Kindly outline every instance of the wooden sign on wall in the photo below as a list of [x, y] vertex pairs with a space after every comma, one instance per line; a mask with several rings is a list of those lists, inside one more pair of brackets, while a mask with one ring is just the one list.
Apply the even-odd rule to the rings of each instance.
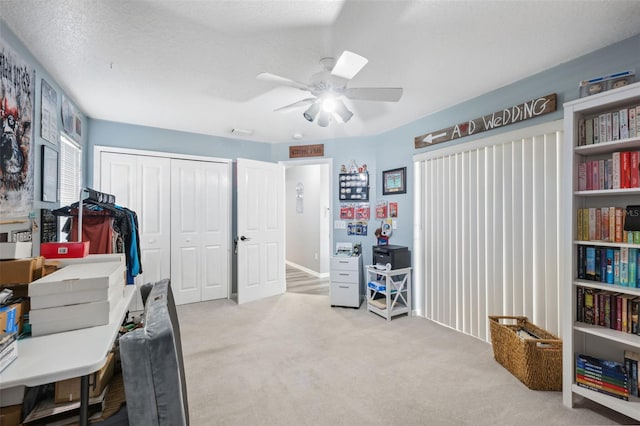
[[448, 128], [425, 134], [415, 137], [414, 142], [415, 148], [417, 149], [479, 133], [519, 122], [556, 111], [557, 103], [557, 95], [555, 93], [534, 99], [512, 107], [501, 110], [467, 122], [461, 123]]
[[320, 156], [324, 156], [324, 144], [317, 144], [313, 145], [307, 145], [289, 146], [289, 158], [315, 157]]

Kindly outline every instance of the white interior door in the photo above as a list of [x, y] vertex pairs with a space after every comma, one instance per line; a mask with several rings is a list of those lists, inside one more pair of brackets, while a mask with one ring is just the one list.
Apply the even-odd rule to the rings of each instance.
[[172, 197], [171, 208], [171, 271], [172, 287], [177, 304], [191, 303], [200, 301], [227, 297], [229, 277], [229, 236], [228, 231], [229, 193], [228, 164], [171, 159], [171, 193]]
[[286, 289], [285, 274], [284, 244], [285, 240], [284, 211], [285, 202], [284, 198], [285, 178], [283, 165], [244, 159], [237, 159], [237, 209], [238, 245], [237, 251], [238, 273], [238, 283], [237, 287], [239, 304], [283, 293]]

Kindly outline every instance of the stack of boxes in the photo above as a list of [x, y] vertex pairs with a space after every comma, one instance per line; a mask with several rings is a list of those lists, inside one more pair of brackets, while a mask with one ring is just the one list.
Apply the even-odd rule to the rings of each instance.
[[29, 320], [31, 327], [32, 336], [37, 336], [108, 324], [113, 307], [118, 304], [123, 296], [126, 280], [126, 269], [124, 256], [120, 255], [97, 257], [90, 256], [63, 266], [62, 268], [29, 284], [29, 294], [31, 305]]

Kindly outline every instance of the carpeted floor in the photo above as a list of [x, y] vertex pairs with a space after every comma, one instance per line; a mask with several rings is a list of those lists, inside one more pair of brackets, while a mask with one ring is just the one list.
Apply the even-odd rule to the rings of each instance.
[[288, 292], [282, 295], [242, 305], [229, 300], [220, 300], [179, 306], [191, 420], [192, 425], [512, 425], [581, 425], [632, 424], [636, 422], [588, 401], [578, 401], [578, 408], [570, 409], [563, 406], [560, 392], [530, 391], [494, 360], [491, 346], [487, 343], [438, 325], [420, 317], [398, 317], [389, 323], [377, 315], [367, 312], [365, 304], [358, 309], [330, 307], [328, 296]]

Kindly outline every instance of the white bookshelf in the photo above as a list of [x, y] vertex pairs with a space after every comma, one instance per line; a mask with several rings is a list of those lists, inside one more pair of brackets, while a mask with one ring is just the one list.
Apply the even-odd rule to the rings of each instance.
[[627, 416], [640, 420], [640, 399], [631, 397], [626, 401], [577, 386], [575, 378], [575, 356], [580, 353], [623, 363], [625, 348], [640, 352], [640, 336], [576, 321], [577, 307], [576, 291], [578, 286], [603, 290], [609, 290], [640, 297], [640, 288], [626, 287], [587, 280], [578, 279], [578, 247], [583, 246], [640, 248], [640, 244], [581, 240], [577, 234], [578, 227], [577, 222], [578, 209], [593, 207], [624, 207], [640, 203], [640, 188], [584, 190], [578, 191], [578, 165], [586, 161], [606, 158], [614, 152], [629, 151], [640, 151], [640, 137], [634, 136], [614, 141], [595, 144], [579, 145], [580, 120], [599, 114], [618, 110], [633, 105], [640, 105], [640, 82], [623, 87], [573, 101], [564, 104], [565, 136], [563, 151], [565, 168], [563, 176], [565, 180], [563, 199], [565, 215], [563, 225], [562, 245], [565, 258], [563, 293], [564, 306], [562, 322], [563, 354], [563, 404], [573, 408], [574, 396], [578, 395], [610, 408]]

